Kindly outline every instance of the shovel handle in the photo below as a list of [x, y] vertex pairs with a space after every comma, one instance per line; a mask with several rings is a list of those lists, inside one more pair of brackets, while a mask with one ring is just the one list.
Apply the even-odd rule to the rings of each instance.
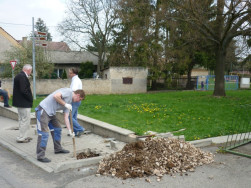
[[[73, 147], [74, 153], [74, 157], [77, 158], [76, 153], [76, 147], [75, 142], [75, 138], [74, 137], [72, 138], [73, 142]], [[72, 117], [72, 113], [70, 110], [70, 122], [72, 133], [73, 131], [73, 124]]]

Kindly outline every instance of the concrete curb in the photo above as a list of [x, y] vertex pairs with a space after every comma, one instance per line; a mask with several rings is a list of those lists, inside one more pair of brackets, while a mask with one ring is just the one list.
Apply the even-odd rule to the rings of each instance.
[[[11, 119], [18, 121], [18, 112], [16, 107], [9, 108], [5, 108], [3, 103], [0, 103], [0, 116], [1, 116]], [[31, 124], [36, 124], [36, 120], [35, 113], [31, 113]]]
[[68, 169], [72, 169], [76, 168], [85, 167], [92, 165], [96, 165], [100, 163], [99, 162], [105, 157], [103, 156], [97, 156], [99, 157], [95, 157], [84, 159], [73, 161], [66, 162], [58, 164], [54, 170], [55, 173], [63, 171]]
[[[234, 135], [214, 137], [210, 138], [203, 139], [199, 140], [189, 141], [189, 143], [190, 143], [197, 147], [202, 147], [209, 146], [213, 144], [223, 144], [231, 140], [227, 140], [233, 138], [232, 142], [233, 141], [239, 141], [243, 140], [242, 134], [234, 134]], [[245, 138], [246, 139], [251, 139], [251, 133], [249, 133], [249, 137]]]
[[[94, 119], [86, 116], [80, 115], [78, 115], [78, 121], [81, 126], [85, 127], [86, 130], [90, 131], [95, 134], [105, 137], [116, 138], [116, 140], [117, 140], [128, 143], [133, 142], [134, 142], [137, 140], [136, 136], [134, 132], [111, 124]], [[59, 112], [57, 112], [57, 117], [61, 123], [64, 123], [64, 118], [63, 113]]]

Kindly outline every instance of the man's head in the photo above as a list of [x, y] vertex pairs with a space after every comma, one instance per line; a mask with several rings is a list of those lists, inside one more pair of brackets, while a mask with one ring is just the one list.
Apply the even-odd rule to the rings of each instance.
[[29, 76], [31, 74], [32, 70], [32, 66], [29, 64], [25, 64], [27, 65], [24, 65], [22, 70]]
[[73, 68], [69, 69], [69, 77], [71, 78], [76, 75], [78, 75], [78, 69], [76, 68]]
[[82, 90], [77, 90], [73, 92], [73, 96], [72, 99], [73, 97], [73, 102], [78, 102], [85, 99], [85, 92]]

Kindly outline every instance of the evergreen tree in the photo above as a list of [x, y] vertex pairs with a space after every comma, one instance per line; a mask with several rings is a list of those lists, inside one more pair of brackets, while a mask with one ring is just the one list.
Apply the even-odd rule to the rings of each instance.
[[67, 74], [64, 68], [62, 75], [62, 79], [67, 79]]
[[35, 26], [34, 26], [36, 30], [42, 32], [46, 32], [47, 33], [47, 37], [46, 35], [47, 38], [47, 41], [52, 41], [52, 37], [49, 31], [49, 30], [44, 22], [41, 18], [38, 18], [37, 22], [35, 24]]
[[88, 62], [81, 63], [80, 66], [80, 70], [78, 74], [79, 78], [83, 79], [84, 78], [92, 78], [93, 76], [93, 72], [95, 69], [94, 64], [93, 66], [93, 62], [87, 61]]

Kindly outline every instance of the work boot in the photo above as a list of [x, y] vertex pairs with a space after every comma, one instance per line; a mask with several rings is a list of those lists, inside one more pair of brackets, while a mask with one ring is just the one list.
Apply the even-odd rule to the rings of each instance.
[[39, 161], [44, 163], [48, 163], [52, 161], [51, 160], [45, 157], [46, 158], [40, 159], [36, 159]]
[[68, 150], [63, 149], [54, 153], [57, 154], [63, 154], [70, 153], [70, 151]]
[[80, 137], [81, 136], [83, 132], [78, 132], [74, 135], [77, 137]]

